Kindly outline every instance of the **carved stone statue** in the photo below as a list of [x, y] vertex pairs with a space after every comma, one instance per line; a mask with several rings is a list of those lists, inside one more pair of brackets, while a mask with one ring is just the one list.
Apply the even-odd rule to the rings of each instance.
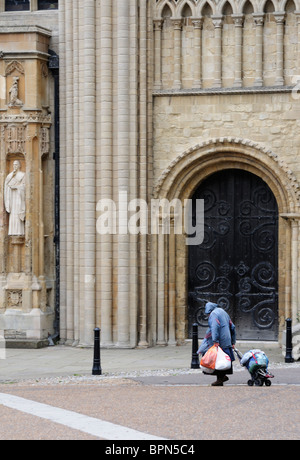
[[23, 105], [23, 102], [18, 98], [19, 92], [19, 77], [13, 77], [13, 82], [12, 86], [9, 91], [10, 100], [9, 102], [9, 106], [19, 106]]
[[4, 192], [5, 206], [6, 211], [10, 214], [9, 219], [9, 226], [8, 235], [13, 236], [21, 236], [25, 235], [25, 216], [26, 212], [25, 195], [25, 174], [20, 169], [20, 163], [17, 159], [13, 164], [13, 172], [8, 175], [5, 182], [5, 188]]

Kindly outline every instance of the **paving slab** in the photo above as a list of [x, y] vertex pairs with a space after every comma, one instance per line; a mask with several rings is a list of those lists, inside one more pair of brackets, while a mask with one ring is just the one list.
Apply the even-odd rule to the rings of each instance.
[[[40, 349], [9, 349], [5, 350], [5, 359], [0, 359], [0, 382], [37, 378], [80, 375], [91, 376], [93, 364], [93, 348], [70, 347], [62, 345]], [[157, 347], [141, 349], [101, 349], [101, 366], [103, 375], [118, 375], [122, 376], [143, 374], [165, 372], [174, 373], [179, 372], [187, 374], [191, 373], [192, 345], [188, 340], [184, 345], [180, 346]], [[286, 369], [294, 368], [300, 370], [300, 361], [293, 364], [286, 364], [282, 351], [277, 343], [251, 343], [243, 342], [237, 344], [239, 349], [243, 353], [253, 347], [260, 348], [268, 355], [270, 362], [270, 368], [274, 366]], [[234, 364], [235, 368], [240, 371], [240, 366], [238, 360]], [[242, 377], [237, 374], [236, 379], [245, 379], [246, 375]]]

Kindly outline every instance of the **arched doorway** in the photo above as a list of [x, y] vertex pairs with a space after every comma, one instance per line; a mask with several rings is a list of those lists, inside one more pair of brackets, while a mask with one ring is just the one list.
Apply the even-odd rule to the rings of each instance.
[[[174, 199], [191, 199], [204, 181], [212, 179], [219, 171], [221, 176], [228, 170], [237, 170], [251, 174], [268, 186], [278, 206], [278, 270], [278, 316], [275, 320], [279, 327], [274, 329], [279, 342], [282, 343], [282, 333], [285, 329], [285, 318], [292, 317], [295, 322], [299, 311], [299, 295], [300, 289], [298, 264], [300, 251], [299, 239], [300, 231], [300, 186], [297, 179], [284, 162], [271, 151], [264, 147], [250, 141], [237, 138], [222, 138], [209, 140], [190, 148], [176, 157], [163, 172], [157, 182], [155, 189], [155, 198], [166, 199], [170, 202]], [[156, 287], [151, 300], [151, 314], [156, 323], [156, 329], [152, 330], [155, 342], [160, 344], [173, 343], [184, 343], [190, 336], [189, 327], [193, 318], [189, 315], [190, 290], [188, 271], [190, 246], [186, 246], [186, 236], [183, 231], [180, 235], [153, 235], [153, 251], [155, 261], [151, 269], [151, 283]], [[266, 322], [269, 316], [266, 309], [262, 314]], [[263, 277], [268, 280], [267, 271], [262, 271]], [[248, 272], [248, 277], [255, 274], [253, 270]], [[250, 289], [245, 282], [244, 289]], [[253, 314], [243, 307], [247, 314]], [[255, 294], [255, 290], [249, 292]]]
[[228, 169], [214, 173], [204, 180], [196, 190], [192, 200], [204, 199], [205, 207], [205, 238], [200, 246], [190, 246], [188, 258], [188, 302], [189, 336], [191, 336], [192, 324], [197, 321], [199, 327], [199, 335], [203, 337], [207, 326], [207, 319], [204, 314], [204, 306], [207, 301], [218, 303], [230, 314], [236, 326], [238, 339], [253, 340], [278, 340], [278, 206], [274, 195], [268, 185], [257, 175], [241, 169]]

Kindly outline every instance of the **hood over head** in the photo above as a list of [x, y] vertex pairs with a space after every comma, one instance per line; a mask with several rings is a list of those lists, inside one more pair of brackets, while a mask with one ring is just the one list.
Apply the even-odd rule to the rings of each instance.
[[208, 315], [215, 309], [218, 308], [218, 305], [214, 303], [210, 302], [208, 302], [205, 307], [205, 314]]

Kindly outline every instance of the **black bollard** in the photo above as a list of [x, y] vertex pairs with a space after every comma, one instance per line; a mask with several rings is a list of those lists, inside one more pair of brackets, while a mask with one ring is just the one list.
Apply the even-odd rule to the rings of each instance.
[[99, 328], [95, 328], [94, 331], [94, 359], [93, 364], [92, 375], [102, 375], [102, 372], [100, 360], [100, 330]]
[[193, 327], [192, 346], [192, 356], [191, 369], [200, 369], [199, 356], [197, 353], [198, 347], [199, 347], [198, 342], [198, 324], [194, 322]]
[[287, 320], [286, 318], [286, 349], [285, 362], [288, 363], [293, 363], [294, 361], [293, 357], [292, 356], [292, 321], [289, 317]]

